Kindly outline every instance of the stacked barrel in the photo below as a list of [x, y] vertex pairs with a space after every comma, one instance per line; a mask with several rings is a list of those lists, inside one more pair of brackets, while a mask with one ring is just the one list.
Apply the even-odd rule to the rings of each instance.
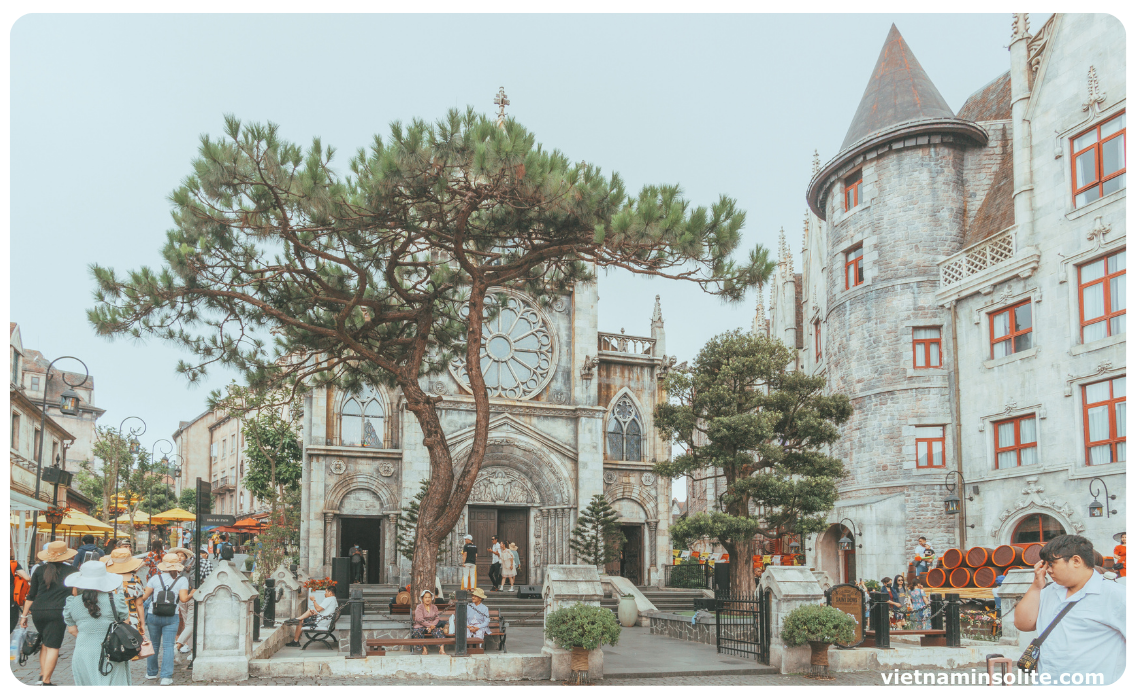
[[939, 563], [939, 567], [931, 570], [926, 575], [926, 586], [933, 588], [991, 588], [996, 585], [997, 577], [1015, 569], [1031, 567], [1039, 558], [1042, 543], [1036, 543], [1024, 547], [1009, 545], [1001, 545], [991, 550], [985, 547], [973, 547], [964, 552], [956, 548], [947, 549]]

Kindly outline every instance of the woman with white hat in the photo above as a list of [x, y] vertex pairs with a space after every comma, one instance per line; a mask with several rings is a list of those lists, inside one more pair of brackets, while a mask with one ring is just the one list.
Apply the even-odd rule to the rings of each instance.
[[19, 626], [26, 627], [30, 613], [35, 626], [42, 638], [42, 647], [39, 655], [42, 685], [51, 686], [51, 677], [57, 663], [66, 627], [63, 616], [65, 602], [71, 592], [64, 584], [64, 579], [78, 570], [67, 562], [77, 554], [76, 550], [68, 548], [65, 541], [55, 541], [47, 544], [36, 556], [44, 562], [43, 568], [32, 573], [30, 584]]
[[[155, 679], [161, 674], [160, 685], [168, 685], [172, 683], [177, 631], [179, 616], [176, 609], [170, 616], [156, 612], [156, 608], [162, 610], [157, 599], [151, 599], [146, 619], [155, 653], [147, 658], [147, 679]], [[171, 591], [176, 595], [178, 603], [186, 603], [194, 592], [185, 576], [180, 575], [184, 569], [178, 554], [167, 553], [156, 567], [157, 572], [149, 580], [143, 595], [143, 600], [148, 600], [157, 592]], [[159, 652], [162, 652], [161, 673], [159, 671]]]
[[122, 590], [127, 603], [131, 625], [138, 629], [141, 635], [146, 639], [144, 603], [143, 596], [145, 586], [135, 573], [143, 565], [143, 558], [132, 556], [130, 550], [126, 548], [118, 548], [102, 560], [107, 566], [108, 573], [120, 576], [122, 580]]
[[66, 586], [81, 591], [79, 595], [67, 597], [63, 616], [68, 632], [77, 638], [71, 661], [74, 684], [78, 686], [122, 686], [131, 684], [129, 662], [106, 662], [110, 667], [109, 674], [103, 675], [100, 670], [102, 644], [112, 623], [127, 616], [127, 603], [120, 589], [124, 583], [119, 575], [108, 572], [107, 565], [101, 561], [86, 561], [78, 571], [67, 576], [64, 582]]

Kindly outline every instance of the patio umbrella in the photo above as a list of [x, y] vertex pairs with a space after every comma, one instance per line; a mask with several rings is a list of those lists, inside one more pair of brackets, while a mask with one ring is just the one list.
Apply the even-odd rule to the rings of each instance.
[[166, 522], [165, 520], [152, 520], [151, 516], [145, 513], [140, 510], [136, 510], [133, 518], [125, 513], [115, 519], [119, 523], [132, 523], [136, 525], [144, 525], [153, 523], [158, 524], [162, 524]]
[[151, 521], [179, 522], [195, 520], [196, 516], [194, 514], [176, 507], [166, 511], [151, 516]]
[[[57, 532], [62, 532], [66, 534], [91, 533], [100, 533], [113, 530], [111, 526], [89, 515], [70, 508], [60, 523], [56, 524]], [[52, 524], [41, 519], [36, 529], [50, 531]], [[30, 525], [30, 520], [25, 524]]]
[[262, 527], [261, 521], [252, 517], [248, 517], [238, 521], [232, 526], [236, 529], [247, 531], [258, 529]]

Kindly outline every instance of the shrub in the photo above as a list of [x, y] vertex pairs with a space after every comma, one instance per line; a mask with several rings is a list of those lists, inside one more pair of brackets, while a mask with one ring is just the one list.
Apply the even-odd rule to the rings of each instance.
[[877, 592], [881, 590], [881, 585], [879, 581], [875, 579], [867, 579], [863, 582], [865, 586], [869, 592]]
[[785, 644], [792, 646], [799, 646], [812, 641], [847, 644], [855, 640], [855, 620], [849, 615], [836, 608], [825, 605], [802, 605], [792, 610], [784, 620], [780, 635]]
[[561, 648], [568, 650], [577, 647], [592, 650], [605, 645], [617, 645], [621, 632], [621, 628], [612, 612], [608, 608], [591, 606], [579, 603], [570, 607], [562, 608], [551, 612], [546, 619], [545, 636]]

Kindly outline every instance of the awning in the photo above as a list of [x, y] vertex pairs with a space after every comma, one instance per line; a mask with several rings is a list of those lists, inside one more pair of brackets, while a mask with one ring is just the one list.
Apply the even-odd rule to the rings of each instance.
[[10, 489], [11, 506], [10, 504], [10, 511], [46, 511], [49, 506], [49, 502], [37, 500], [29, 496]]

